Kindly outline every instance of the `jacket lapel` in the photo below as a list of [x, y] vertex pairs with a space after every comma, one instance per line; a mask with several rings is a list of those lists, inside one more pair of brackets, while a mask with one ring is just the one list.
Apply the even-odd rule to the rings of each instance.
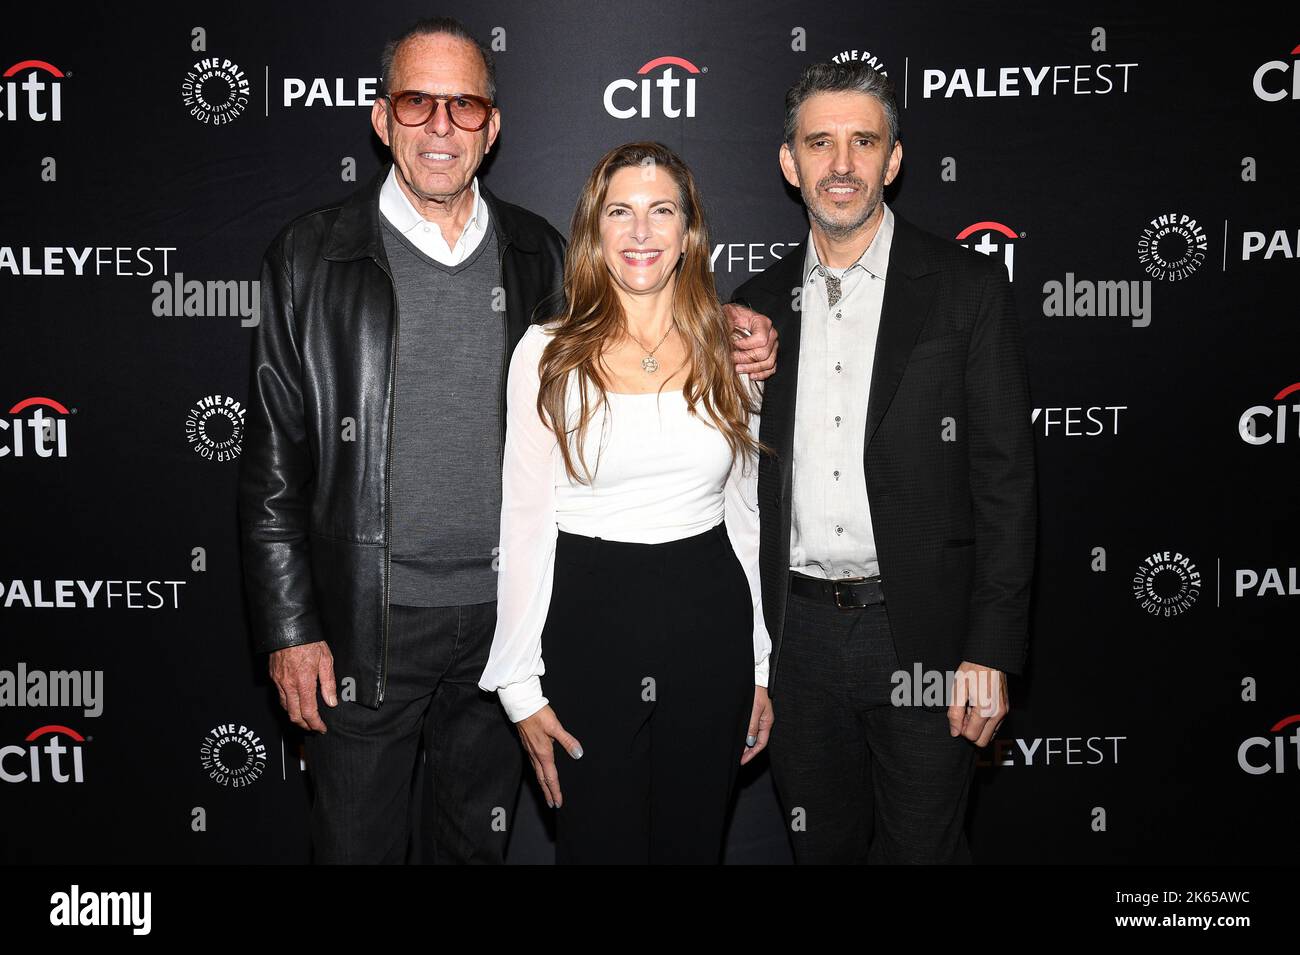
[[936, 274], [927, 268], [917, 240], [917, 229], [895, 213], [894, 226], [872, 373], [868, 403], [865, 442], [868, 447], [892, 401], [916, 339], [929, 314], [936, 288]]
[[764, 381], [760, 426], [760, 440], [777, 450], [781, 472], [780, 497], [788, 501], [792, 470], [794, 419], [798, 374], [801, 313], [795, 309], [796, 293], [802, 296], [802, 267], [805, 256], [806, 240], [791, 250], [757, 282], [749, 301], [737, 300], [770, 318], [777, 331], [780, 344], [776, 373]]

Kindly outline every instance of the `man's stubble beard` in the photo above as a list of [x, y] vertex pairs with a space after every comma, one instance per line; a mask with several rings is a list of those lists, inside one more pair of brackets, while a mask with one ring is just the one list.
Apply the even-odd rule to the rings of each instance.
[[[821, 228], [828, 237], [837, 241], [849, 238], [864, 226], [875, 215], [883, 200], [884, 181], [883, 177], [870, 196], [863, 215], [847, 224], [826, 218], [808, 196], [804, 195], [804, 202], [810, 216]], [[856, 182], [852, 185], [861, 185]]]

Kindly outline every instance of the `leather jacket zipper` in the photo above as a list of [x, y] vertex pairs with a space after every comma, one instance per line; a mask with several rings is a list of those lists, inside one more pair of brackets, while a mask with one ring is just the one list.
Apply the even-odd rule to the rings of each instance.
[[384, 565], [383, 580], [383, 621], [382, 634], [383, 654], [377, 702], [383, 703], [388, 668], [390, 616], [390, 572], [392, 515], [390, 479], [395, 435], [395, 408], [400, 310], [395, 282], [386, 265], [379, 263], [389, 279], [392, 293], [394, 316], [392, 339], [392, 358], [389, 383], [389, 394], [390, 408], [384, 477], [385, 499]]

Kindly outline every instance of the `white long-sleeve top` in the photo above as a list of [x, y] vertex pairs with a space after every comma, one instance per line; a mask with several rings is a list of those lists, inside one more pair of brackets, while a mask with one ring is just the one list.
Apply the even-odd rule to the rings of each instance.
[[[753, 639], [756, 685], [767, 686], [770, 640], [761, 610], [757, 462], [742, 454], [732, 463], [730, 448], [701, 406], [690, 416], [681, 390], [644, 394], [609, 393], [609, 416], [597, 399], [586, 437], [586, 461], [595, 474], [592, 485], [574, 483], [566, 473], [557, 439], [535, 411], [540, 384], [539, 361], [554, 324], [529, 326], [513, 354], [508, 373], [498, 576], [497, 623], [488, 661], [479, 681], [481, 689], [497, 692], [509, 718], [518, 723], [548, 704], [539, 679], [545, 672], [541, 637], [551, 600], [557, 530], [608, 540], [659, 543], [698, 535], [725, 519], [730, 542], [748, 578], [753, 606]], [[580, 414], [575, 377], [571, 375], [566, 405], [567, 429], [575, 428]], [[757, 438], [759, 415], [751, 415], [749, 430]]]

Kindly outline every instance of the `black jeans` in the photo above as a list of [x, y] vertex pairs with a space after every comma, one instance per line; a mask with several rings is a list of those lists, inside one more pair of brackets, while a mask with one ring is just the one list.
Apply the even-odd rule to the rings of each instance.
[[885, 605], [845, 610], [791, 592], [773, 696], [775, 727], [768, 747], [773, 775], [797, 863], [970, 863], [971, 859], [964, 824], [977, 747], [968, 738], [950, 736], [945, 707], [893, 706], [891, 675], [900, 668]]
[[413, 781], [418, 760], [423, 753], [434, 793], [434, 804], [420, 807], [436, 847], [434, 863], [502, 863], [525, 761], [518, 734], [494, 694], [478, 689], [496, 625], [496, 602], [435, 608], [391, 605], [389, 658], [385, 698], [377, 711], [350, 701], [331, 708], [318, 701], [328, 733], [309, 732], [304, 740], [314, 792], [310, 821], [315, 863], [400, 863], [413, 861], [412, 818]]
[[722, 523], [699, 535], [659, 544], [616, 542], [558, 531], [553, 591], [543, 635], [543, 691], [561, 724], [583, 746], [583, 757], [575, 760], [556, 745], [556, 764], [563, 804], [556, 812], [557, 863], [719, 863], [725, 827], [755, 694], [751, 595], [745, 574]]

